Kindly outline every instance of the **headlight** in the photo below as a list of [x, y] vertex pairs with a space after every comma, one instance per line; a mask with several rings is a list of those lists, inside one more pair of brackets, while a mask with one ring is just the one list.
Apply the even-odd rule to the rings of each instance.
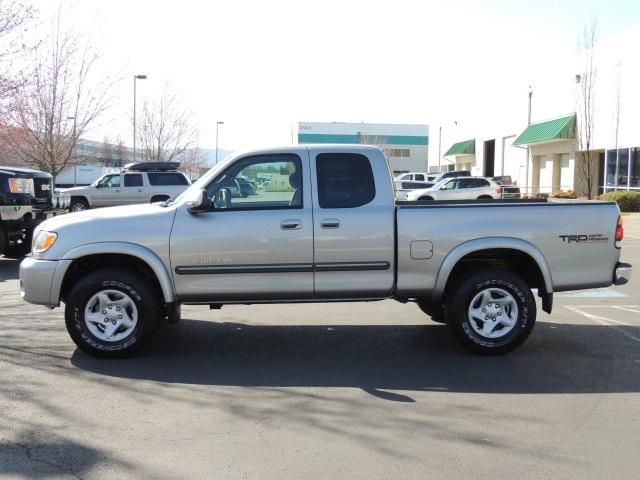
[[33, 246], [33, 253], [42, 253], [46, 251], [53, 245], [57, 238], [57, 233], [54, 232], [40, 231], [34, 241]]
[[9, 178], [9, 185], [11, 193], [18, 194], [30, 194], [34, 197], [34, 186], [33, 179], [19, 178]]

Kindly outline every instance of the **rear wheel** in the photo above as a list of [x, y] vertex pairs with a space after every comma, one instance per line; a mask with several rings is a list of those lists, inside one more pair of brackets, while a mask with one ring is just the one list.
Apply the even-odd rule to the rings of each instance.
[[131, 356], [143, 348], [152, 336], [159, 322], [164, 315], [160, 307], [162, 303], [160, 297], [144, 278], [129, 269], [108, 267], [96, 270], [78, 281], [69, 294], [66, 302], [65, 321], [68, 332], [78, 347], [91, 355], [102, 358], [122, 358]]
[[536, 317], [536, 306], [535, 299], [531, 290], [521, 277], [510, 271], [496, 268], [487, 268], [475, 271], [452, 288], [445, 310], [445, 318], [455, 337], [463, 346], [472, 351], [484, 355], [503, 355], [518, 348], [529, 336], [534, 326]]

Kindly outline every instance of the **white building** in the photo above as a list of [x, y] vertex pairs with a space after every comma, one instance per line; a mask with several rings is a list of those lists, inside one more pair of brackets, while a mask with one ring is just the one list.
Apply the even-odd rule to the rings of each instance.
[[[474, 174], [487, 176], [510, 175], [528, 193], [551, 193], [558, 189], [573, 189], [580, 195], [587, 195], [580, 171], [580, 145], [585, 145], [586, 136], [582, 135], [582, 143], [577, 139], [584, 121], [582, 93], [586, 81], [593, 80], [593, 131], [590, 137], [590, 148], [598, 162], [593, 195], [617, 189], [640, 190], [640, 132], [638, 114], [640, 110], [640, 91], [637, 87], [637, 80], [640, 76], [640, 64], [637, 60], [637, 47], [640, 43], [640, 25], [609, 39], [598, 42], [594, 50], [568, 59], [565, 65], [550, 70], [540, 77], [540, 83], [528, 92], [523, 91], [522, 112], [517, 118], [489, 118], [480, 125], [468, 125], [459, 138], [443, 146], [444, 154], [439, 161], [430, 163], [429, 170], [434, 172], [441, 163], [454, 165], [454, 169], [470, 169]], [[529, 124], [523, 121], [528, 108]], [[590, 57], [593, 61], [591, 69], [587, 61]], [[508, 100], [498, 98], [497, 103]]]
[[395, 174], [412, 171], [426, 172], [428, 161], [429, 137], [429, 125], [395, 124], [345, 123], [339, 122], [324, 123], [314, 122], [298, 122], [298, 144], [368, 144], [375, 145], [383, 149]]

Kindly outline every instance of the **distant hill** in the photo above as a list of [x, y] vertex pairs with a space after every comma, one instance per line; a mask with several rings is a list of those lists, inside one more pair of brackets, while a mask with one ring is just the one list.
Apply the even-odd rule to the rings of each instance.
[[[216, 149], [201, 149], [207, 160], [206, 161], [207, 166], [210, 167], [214, 166], [216, 162]], [[228, 150], [220, 148], [218, 150], [218, 161], [222, 160], [228, 155], [234, 151], [232, 150]]]

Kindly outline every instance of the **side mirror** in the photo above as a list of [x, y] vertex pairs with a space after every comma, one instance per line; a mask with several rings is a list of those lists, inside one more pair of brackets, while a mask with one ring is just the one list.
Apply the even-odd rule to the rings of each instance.
[[207, 196], [206, 190], [202, 189], [196, 192], [187, 202], [187, 208], [190, 213], [197, 213], [206, 211], [211, 208], [211, 202]]

